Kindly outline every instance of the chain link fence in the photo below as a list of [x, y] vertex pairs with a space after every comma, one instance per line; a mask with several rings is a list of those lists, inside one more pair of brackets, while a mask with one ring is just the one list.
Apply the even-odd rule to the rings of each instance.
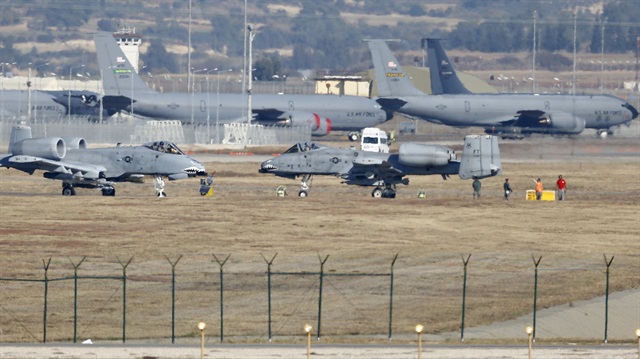
[[[463, 276], [464, 261], [447, 267], [422, 268], [419, 276], [415, 275], [416, 268], [404, 268], [393, 261], [374, 272], [326, 270], [327, 257], [305, 268], [319, 267], [315, 270], [273, 271], [274, 257], [263, 268], [259, 262], [241, 266], [245, 271], [234, 271], [235, 264], [204, 256], [139, 261], [132, 259], [103, 263], [90, 258], [45, 260], [40, 270], [35, 265], [28, 271], [3, 271], [0, 280], [0, 342], [77, 342], [85, 339], [118, 341], [141, 340], [165, 343], [183, 342], [199, 335], [194, 323], [201, 321], [209, 322], [208, 333], [221, 342], [278, 340], [298, 335], [303, 323], [311, 323], [318, 337], [376, 339], [391, 339], [402, 335], [417, 322], [427, 323], [429, 333], [440, 335], [446, 339], [507, 339], [521, 336], [524, 327], [518, 319], [534, 324], [538, 338], [555, 340], [570, 338], [597, 341], [633, 341], [633, 331], [639, 325], [637, 263], [623, 259], [616, 262], [609, 258], [609, 276], [603, 263], [569, 263], [563, 268], [547, 268], [540, 261], [536, 275], [534, 263], [523, 263], [522, 267], [508, 272], [501, 271], [498, 264], [471, 261]], [[603, 287], [597, 298], [582, 298], [585, 287]], [[612, 297], [630, 296], [630, 300], [609, 301], [609, 291], [618, 291]], [[286, 263], [276, 263], [281, 266], [296, 268]], [[570, 309], [578, 309], [579, 315], [572, 314]], [[583, 299], [591, 305], [578, 305]]]

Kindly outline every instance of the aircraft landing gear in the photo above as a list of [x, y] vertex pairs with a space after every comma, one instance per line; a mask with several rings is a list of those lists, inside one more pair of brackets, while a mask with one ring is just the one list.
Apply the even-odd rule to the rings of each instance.
[[102, 195], [105, 196], [115, 196], [116, 192], [115, 188], [111, 186], [105, 186], [101, 188]]
[[299, 197], [306, 197], [308, 196], [308, 192], [310, 188], [311, 182], [311, 175], [307, 174], [306, 174], [302, 176], [301, 183], [301, 188], [298, 194]]
[[62, 191], [62, 195], [65, 196], [75, 196], [76, 194], [75, 188], [70, 184], [68, 183], [63, 183], [62, 186], [63, 187]]
[[359, 137], [359, 132], [350, 132], [348, 135], [349, 141], [356, 142], [354, 141], [358, 141]]
[[165, 185], [164, 181], [161, 176], [154, 176], [154, 188], [156, 192], [157, 197], [161, 198], [166, 197], [166, 193], [164, 191], [164, 185]]
[[385, 188], [377, 187], [373, 190], [371, 195], [375, 198], [395, 198], [396, 196], [396, 188], [395, 184], [385, 184]]

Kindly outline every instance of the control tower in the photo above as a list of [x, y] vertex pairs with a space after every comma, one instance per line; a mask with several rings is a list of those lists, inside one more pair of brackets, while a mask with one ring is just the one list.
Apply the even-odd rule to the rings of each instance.
[[135, 28], [122, 27], [117, 31], [113, 35], [121, 49], [122, 49], [125, 55], [136, 71], [137, 73], [139, 69], [139, 52], [140, 46], [142, 42], [142, 37], [135, 32]]

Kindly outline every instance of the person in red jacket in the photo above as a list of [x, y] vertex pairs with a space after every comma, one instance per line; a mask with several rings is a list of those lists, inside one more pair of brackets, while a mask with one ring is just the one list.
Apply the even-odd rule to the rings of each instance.
[[561, 201], [565, 199], [566, 182], [562, 175], [559, 175], [558, 179], [556, 183], [556, 196], [557, 200]]

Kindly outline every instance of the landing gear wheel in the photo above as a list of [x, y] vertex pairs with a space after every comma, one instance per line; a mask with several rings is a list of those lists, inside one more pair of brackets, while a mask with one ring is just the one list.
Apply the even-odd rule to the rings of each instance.
[[308, 196], [308, 192], [311, 186], [311, 182], [312, 176], [308, 174], [306, 174], [302, 176], [300, 187], [300, 190], [298, 194], [299, 197], [306, 197]]
[[371, 196], [375, 198], [382, 198], [383, 196], [383, 192], [381, 188], [377, 187], [372, 191]]
[[384, 189], [382, 192], [382, 197], [385, 198], [394, 198], [396, 197], [396, 193], [395, 190], [391, 189]]
[[67, 186], [63, 186], [62, 193], [63, 196], [74, 196], [76, 195], [76, 191], [75, 190], [72, 186], [68, 185]]
[[116, 192], [115, 188], [113, 187], [107, 186], [109, 187], [103, 187], [101, 190], [103, 196], [115, 196]]
[[[157, 197], [160, 198], [162, 198], [167, 197], [166, 193], [163, 191], [161, 191], [157, 193]], [[205, 194], [207, 193], [203, 194], [203, 195], [207, 195]]]
[[359, 137], [359, 134], [356, 132], [350, 132], [348, 135], [349, 140], [353, 142], [358, 141]]

